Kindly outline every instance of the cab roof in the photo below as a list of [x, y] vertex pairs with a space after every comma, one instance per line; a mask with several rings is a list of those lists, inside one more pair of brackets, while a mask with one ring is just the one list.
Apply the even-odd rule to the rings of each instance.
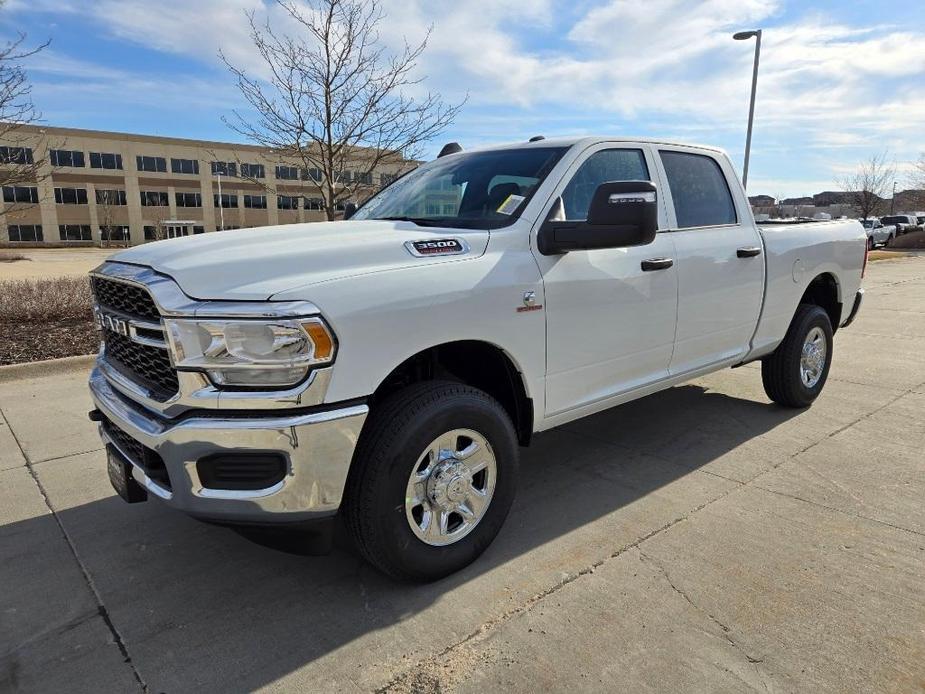
[[596, 136], [551, 137], [540, 140], [506, 143], [473, 148], [469, 151], [464, 147], [463, 152], [470, 151], [485, 151], [518, 148], [551, 147], [571, 147], [576, 145], [587, 146], [604, 142], [616, 142], [639, 143], [688, 147], [706, 150], [714, 153], [725, 154], [724, 150], [718, 147], [684, 142], [672, 141], [660, 138], [631, 137], [627, 136], [600, 135]]

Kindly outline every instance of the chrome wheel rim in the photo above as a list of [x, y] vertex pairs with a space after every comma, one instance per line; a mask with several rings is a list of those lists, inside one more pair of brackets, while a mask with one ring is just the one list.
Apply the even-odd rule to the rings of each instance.
[[486, 514], [494, 492], [497, 478], [497, 462], [491, 446], [483, 436], [473, 430], [455, 429], [438, 436], [420, 455], [411, 471], [406, 490], [405, 508], [406, 518], [412, 531], [424, 543], [435, 546], [444, 546], [457, 542], [469, 534]]
[[825, 365], [827, 348], [825, 335], [821, 328], [815, 327], [808, 332], [803, 345], [800, 362], [800, 374], [803, 385], [808, 388], [814, 388], [821, 378]]

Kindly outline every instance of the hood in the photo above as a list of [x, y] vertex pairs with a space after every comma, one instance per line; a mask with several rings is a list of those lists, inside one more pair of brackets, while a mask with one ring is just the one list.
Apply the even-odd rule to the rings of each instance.
[[[114, 255], [111, 260], [150, 267], [173, 278], [187, 295], [195, 299], [266, 300], [277, 293], [322, 282], [425, 264], [457, 262], [481, 256], [485, 250], [489, 236], [488, 231], [421, 227], [409, 222], [376, 220], [352, 222], [348, 221], [293, 224], [218, 232], [161, 241], [132, 248]], [[463, 254], [417, 257], [405, 247], [406, 242], [437, 240], [447, 238], [463, 239], [469, 247]]]

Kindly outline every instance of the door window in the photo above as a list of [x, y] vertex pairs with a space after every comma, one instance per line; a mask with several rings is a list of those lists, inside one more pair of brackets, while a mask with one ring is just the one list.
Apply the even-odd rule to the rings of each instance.
[[651, 180], [642, 150], [636, 149], [606, 149], [594, 153], [583, 162], [563, 191], [561, 197], [563, 202], [566, 221], [586, 220], [594, 193], [599, 186], [605, 182], [638, 180]]
[[716, 161], [710, 156], [674, 151], [660, 151], [660, 156], [665, 169], [674, 205], [678, 228], [684, 228], [735, 224], [737, 220], [734, 204], [725, 176]]

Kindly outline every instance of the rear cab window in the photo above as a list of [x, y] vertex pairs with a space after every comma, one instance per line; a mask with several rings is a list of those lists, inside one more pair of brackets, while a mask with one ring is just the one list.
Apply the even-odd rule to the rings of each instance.
[[708, 155], [669, 150], [660, 150], [659, 154], [665, 171], [673, 203], [678, 228], [688, 228], [730, 225], [738, 223], [734, 201], [725, 176], [717, 161]]

